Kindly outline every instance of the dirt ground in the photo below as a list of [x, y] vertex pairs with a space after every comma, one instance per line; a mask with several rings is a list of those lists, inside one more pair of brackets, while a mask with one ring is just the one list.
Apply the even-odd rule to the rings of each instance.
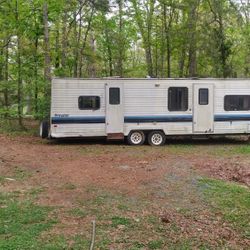
[[[151, 215], [160, 220], [155, 222], [162, 226], [161, 235], [165, 235], [175, 246], [182, 239], [195, 239], [194, 248], [198, 246], [200, 241], [214, 247], [224, 246], [239, 249], [250, 248], [250, 239], [242, 236], [233, 228], [222, 220], [220, 214], [212, 214], [204, 202], [198, 189], [196, 183], [199, 178], [205, 177], [237, 182], [246, 187], [250, 187], [250, 152], [247, 142], [239, 140], [223, 139], [204, 141], [173, 140], [168, 142], [166, 146], [158, 148], [148, 146], [132, 147], [122, 143], [107, 143], [103, 141], [46, 141], [34, 136], [9, 136], [1, 134], [0, 139], [0, 176], [9, 177], [0, 186], [0, 191], [5, 192], [39, 190], [37, 204], [56, 207], [60, 210], [59, 219], [62, 226], [55, 227], [51, 233], [69, 235], [80, 234], [82, 229], [94, 218], [102, 225], [102, 219], [98, 220], [98, 216], [92, 213], [82, 218], [72, 218], [66, 212], [83, 203], [86, 209], [87, 203], [99, 194], [105, 193], [110, 195], [109, 201], [112, 205], [115, 197], [125, 197], [126, 201], [134, 206], [134, 210], [126, 210], [126, 215], [135, 219], [139, 216], [141, 220]], [[110, 231], [107, 235], [112, 239], [105, 247], [99, 249], [129, 249], [127, 243], [117, 241], [116, 237], [122, 232]], [[135, 240], [147, 240], [153, 237], [149, 228], [144, 232], [137, 229], [137, 235], [131, 236]], [[136, 211], [137, 202], [141, 203], [140, 216]], [[174, 224], [179, 230], [172, 230]], [[159, 248], [168, 249], [165, 245]], [[118, 231], [123, 229], [118, 227]]]

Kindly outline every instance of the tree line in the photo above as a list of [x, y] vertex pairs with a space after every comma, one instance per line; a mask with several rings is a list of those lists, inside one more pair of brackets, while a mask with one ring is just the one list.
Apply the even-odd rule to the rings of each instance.
[[250, 77], [250, 0], [55, 0], [0, 0], [0, 116], [5, 118], [14, 117], [18, 118], [21, 126], [24, 114], [29, 114], [39, 119], [47, 116], [49, 108], [50, 83], [51, 77], [70, 77], [89, 78], [113, 76], [126, 77], [159, 77], [163, 78], [190, 77]]

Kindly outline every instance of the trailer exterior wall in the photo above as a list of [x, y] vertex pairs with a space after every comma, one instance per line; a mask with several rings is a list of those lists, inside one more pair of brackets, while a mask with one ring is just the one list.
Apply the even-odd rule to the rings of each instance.
[[[105, 97], [104, 84], [102, 80], [91, 81], [87, 81], [74, 79], [54, 79], [52, 82], [51, 114], [51, 135], [53, 138], [76, 137], [106, 136], [105, 116], [105, 112], [106, 108], [105, 103]], [[101, 101], [100, 104], [100, 109], [96, 110], [80, 110], [78, 106], [78, 100], [79, 96], [100, 96]]]
[[[206, 84], [212, 84], [214, 87], [213, 93], [214, 99], [214, 125], [212, 134], [240, 134], [249, 133], [250, 125], [250, 111], [224, 111], [224, 95], [250, 95], [250, 80], [222, 80], [216, 79], [184, 80], [134, 79], [88, 79], [84, 80], [76, 79], [54, 79], [52, 83], [51, 125], [51, 136], [56, 138], [63, 137], [80, 137], [107, 136], [106, 129], [106, 96], [105, 88], [106, 84], [122, 83], [123, 87], [124, 119], [124, 135], [127, 136], [131, 130], [162, 130], [168, 135], [190, 135], [194, 134], [193, 127], [193, 97], [193, 88], [194, 84], [202, 86]], [[171, 87], [188, 87], [188, 109], [185, 111], [170, 112], [168, 109], [168, 89]], [[78, 99], [80, 95], [100, 96], [101, 105], [99, 110], [80, 110], [78, 107]]]

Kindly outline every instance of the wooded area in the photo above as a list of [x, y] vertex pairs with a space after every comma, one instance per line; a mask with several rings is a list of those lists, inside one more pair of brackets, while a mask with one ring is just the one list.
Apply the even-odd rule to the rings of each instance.
[[48, 114], [49, 106], [50, 81], [53, 76], [68, 77], [103, 77], [107, 76], [138, 77], [250, 77], [250, 0], [46, 0], [0, 0], [0, 116], [5, 118], [12, 117], [18, 117], [21, 126], [23, 114], [29, 114], [40, 120]]

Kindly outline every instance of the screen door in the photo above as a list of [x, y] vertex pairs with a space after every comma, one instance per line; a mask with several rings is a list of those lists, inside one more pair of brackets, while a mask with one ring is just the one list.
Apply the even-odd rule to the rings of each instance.
[[107, 83], [106, 86], [106, 132], [109, 139], [120, 139], [123, 137], [124, 129], [124, 117], [123, 96], [123, 84], [121, 83]]
[[212, 133], [214, 130], [214, 88], [212, 84], [194, 84], [193, 97], [193, 132], [196, 133]]

